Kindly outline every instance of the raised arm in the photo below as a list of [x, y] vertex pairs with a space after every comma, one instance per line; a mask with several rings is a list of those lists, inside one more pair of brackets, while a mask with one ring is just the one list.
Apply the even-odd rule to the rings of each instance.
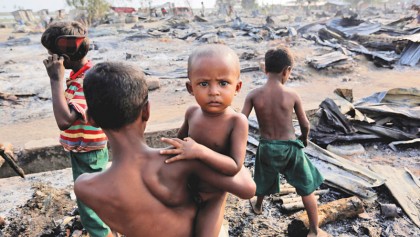
[[234, 126], [230, 138], [230, 152], [229, 156], [218, 153], [205, 147], [199, 157], [200, 160], [214, 169], [225, 175], [234, 175], [239, 172], [242, 167], [245, 158], [248, 135], [248, 120], [244, 115], [239, 113], [235, 119]]
[[295, 93], [295, 102], [294, 109], [298, 120], [302, 135], [298, 138], [303, 142], [306, 147], [309, 134], [310, 126], [309, 120], [308, 120], [305, 112], [303, 106], [301, 99], [297, 93]]
[[181, 126], [179, 131], [178, 132], [177, 136], [179, 139], [183, 139], [187, 137], [188, 137], [189, 126], [188, 121], [189, 114], [193, 111], [190, 111], [193, 109], [189, 108], [186, 112], [186, 113], [183, 124]]
[[198, 159], [222, 174], [232, 176], [239, 172], [242, 166], [245, 157], [248, 133], [248, 122], [246, 117], [239, 113], [234, 122], [234, 126], [230, 138], [230, 152], [229, 156], [216, 152], [203, 145], [196, 142], [191, 138], [187, 137], [182, 140], [180, 139], [162, 138], [162, 141], [174, 147], [173, 149], [169, 149], [161, 150], [161, 154], [170, 155], [176, 155], [166, 161], [166, 164], [180, 160], [189, 159]]
[[202, 180], [217, 188], [233, 194], [238, 197], [242, 199], [247, 199], [251, 198], [255, 195], [256, 189], [256, 185], [250, 174], [249, 170], [243, 166], [235, 176], [226, 176], [214, 171], [204, 164], [200, 162], [192, 162], [195, 164], [192, 172], [196, 175]]
[[53, 108], [54, 115], [57, 124], [60, 130], [64, 130], [70, 127], [73, 122], [79, 117], [76, 111], [69, 107], [65, 98], [63, 89], [64, 81], [64, 73], [65, 69], [63, 64], [64, 60], [63, 56], [58, 57], [58, 55], [54, 54], [43, 61], [50, 79], [50, 83], [51, 87]]
[[247, 96], [245, 100], [244, 105], [242, 109], [242, 114], [243, 114], [247, 117], [249, 117], [249, 115], [251, 112], [253, 108], [252, 97], [252, 92], [250, 92]]

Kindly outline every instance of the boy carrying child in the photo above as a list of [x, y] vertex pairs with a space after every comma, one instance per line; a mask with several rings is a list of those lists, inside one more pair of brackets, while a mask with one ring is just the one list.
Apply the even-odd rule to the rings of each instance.
[[[42, 45], [47, 49], [50, 56], [43, 61], [50, 79], [54, 115], [59, 129], [62, 130], [60, 137], [60, 142], [71, 158], [73, 177], [74, 181], [83, 173], [90, 173], [103, 171], [108, 163], [108, 159], [107, 138], [101, 129], [93, 126], [86, 121], [86, 110], [87, 108], [83, 88], [84, 73], [92, 67], [92, 63], [86, 58], [89, 48], [89, 43], [86, 29], [80, 22], [54, 22], [46, 29], [41, 38]], [[112, 236], [111, 231], [93, 211], [77, 199], [78, 210], [84, 227], [92, 237], [99, 237]], [[64, 75], [65, 69], [71, 69], [70, 78], [65, 80]], [[67, 86], [64, 92], [63, 89], [65, 83]]]
[[160, 150], [149, 147], [145, 142], [144, 133], [150, 114], [150, 105], [148, 101], [148, 91], [143, 73], [125, 64], [111, 62], [99, 63], [89, 71], [84, 82], [87, 103], [89, 108], [88, 113], [90, 122], [102, 128], [109, 140], [113, 153], [113, 161], [110, 168], [102, 173], [81, 175], [75, 182], [75, 192], [77, 197], [97, 212], [100, 217], [114, 230], [128, 237], [148, 236], [167, 237], [194, 236], [194, 224], [197, 209], [187, 184], [188, 179], [194, 176], [221, 190], [230, 192], [242, 198], [251, 198], [255, 192], [255, 184], [246, 168], [242, 168], [236, 176], [226, 176], [214, 171], [206, 165], [198, 161], [183, 161], [166, 164], [168, 156], [160, 154]]
[[[254, 107], [260, 129], [260, 139], [255, 161], [255, 168], [254, 179], [257, 185], [256, 202], [250, 200], [253, 211], [257, 214], [262, 214], [262, 203], [265, 195], [277, 193], [280, 191], [279, 173], [282, 173], [290, 184], [295, 187], [303, 202], [309, 218], [310, 226], [308, 236], [327, 236], [327, 233], [318, 228], [318, 223], [317, 202], [313, 193], [320, 185], [323, 181], [323, 177], [306, 156], [302, 149], [307, 145], [310, 125], [303, 108], [301, 100], [297, 93], [290, 89], [284, 86], [290, 75], [293, 64], [292, 53], [286, 48], [281, 47], [267, 51], [265, 55], [265, 72], [268, 77], [266, 84], [253, 90], [247, 95], [242, 112], [248, 117]], [[292, 119], [293, 110], [295, 111], [301, 130], [302, 135], [296, 140]]]
[[[242, 83], [239, 78], [240, 74], [239, 58], [232, 49], [224, 45], [204, 45], [193, 51], [188, 60], [188, 74], [189, 80], [186, 84], [188, 92], [194, 96], [198, 105], [188, 108], [185, 115], [185, 119], [176, 139], [161, 139], [174, 147], [172, 149], [162, 150], [160, 154], [173, 154], [177, 156], [167, 160], [167, 163], [185, 159], [196, 159], [208, 165], [216, 171], [226, 175], [233, 176], [241, 170], [245, 158], [248, 133], [248, 121], [244, 115], [233, 110], [230, 106], [235, 95], [240, 91]], [[195, 236], [218, 236], [222, 224], [227, 193], [202, 180], [194, 179], [189, 182], [190, 188], [196, 192], [199, 205], [197, 224]]]

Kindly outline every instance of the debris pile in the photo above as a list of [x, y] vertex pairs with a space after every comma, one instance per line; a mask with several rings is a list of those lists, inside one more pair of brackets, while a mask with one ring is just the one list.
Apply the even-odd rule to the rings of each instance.
[[420, 97], [420, 91], [416, 88], [398, 88], [380, 92], [356, 102], [352, 103], [352, 96], [349, 98], [342, 97], [344, 91], [340, 90], [336, 90], [337, 97], [331, 98], [327, 98], [320, 104], [320, 108], [312, 122], [312, 126], [310, 135], [313, 142], [323, 146], [336, 142], [362, 141], [380, 141], [391, 142], [390, 147], [394, 149], [399, 146], [408, 145], [416, 145], [419, 141], [420, 115], [419, 111]]
[[[260, 16], [256, 9], [253, 18], [238, 10], [237, 17], [224, 19], [210, 14], [192, 19], [185, 16], [158, 18], [139, 17], [128, 30], [111, 24], [89, 28], [89, 37], [93, 40], [90, 55], [95, 62], [106, 60], [124, 60], [132, 62], [143, 68], [148, 78], [149, 90], [159, 89], [169, 94], [185, 90], [186, 64], [189, 52], [196, 45], [210, 43], [226, 43], [237, 51], [241, 61], [241, 73], [263, 71], [259, 64], [266, 49], [283, 43], [293, 47], [307, 60], [298, 60], [290, 80], [296, 79], [308, 83], [333, 70], [338, 74], [351, 73], [352, 84], [359, 83], [357, 67], [364, 55], [378, 67], [390, 68], [407, 65], [413, 67], [407, 70], [415, 70], [420, 58], [420, 26], [409, 27], [412, 17], [401, 18], [401, 13], [385, 15], [375, 8], [367, 9], [359, 15], [312, 10], [313, 14], [302, 19], [301, 10], [286, 9], [289, 14], [284, 14], [285, 8], [275, 14]], [[418, 147], [420, 122], [419, 117], [420, 93], [417, 88], [386, 90], [354, 103], [351, 89], [336, 89], [336, 96], [322, 102], [319, 110], [312, 119], [311, 141], [304, 151], [325, 177], [325, 182], [320, 188], [318, 201], [321, 207], [330, 207], [339, 202], [343, 208], [336, 214], [325, 214], [336, 217], [323, 222], [322, 228], [334, 236], [345, 234], [352, 236], [416, 236], [420, 235], [418, 201], [420, 184], [417, 177], [407, 169], [390, 167], [389, 165], [367, 167], [368, 159], [366, 142], [381, 142], [380, 150], [384, 147], [383, 142], [390, 144], [386, 154], [376, 153], [385, 159], [395, 155], [399, 160], [401, 153], [396, 153], [405, 147]], [[5, 61], [1, 69], [0, 106], [5, 112], [0, 114], [3, 125], [28, 118], [52, 116], [51, 104], [47, 76], [43, 67], [36, 66], [45, 56], [44, 49], [39, 48], [39, 35], [17, 38], [12, 37], [0, 45], [4, 50]], [[83, 232], [78, 216], [74, 210], [75, 202], [70, 197], [71, 186], [62, 191], [41, 184], [34, 187], [34, 195], [25, 205], [21, 206], [6, 216], [6, 228], [0, 219], [0, 236], [82, 236]], [[247, 200], [241, 200], [229, 195], [225, 217], [229, 222], [230, 236], [275, 236], [292, 235], [306, 230], [304, 214], [295, 212], [302, 210], [301, 200], [289, 185], [284, 182], [281, 190], [288, 192], [267, 196], [262, 215], [255, 217]], [[250, 119], [250, 129], [245, 166], [253, 170], [255, 152], [258, 145], [258, 124]], [[263, 83], [262, 75], [249, 73], [254, 86]], [[14, 54], [28, 50], [31, 57], [20, 61]], [[347, 216], [346, 203], [356, 203], [356, 210]], [[419, 151], [415, 150], [410, 157], [417, 168]], [[26, 67], [33, 67], [42, 74], [25, 74]], [[180, 100], [171, 97], [164, 103], [171, 103]], [[370, 163], [375, 163], [377, 158], [372, 158]], [[353, 142], [364, 142], [363, 146]], [[344, 83], [351, 80], [342, 78]], [[357, 215], [364, 209], [363, 215]], [[179, 95], [181, 101], [186, 100]]]
[[[415, 235], [419, 233], [418, 225], [419, 209], [416, 203], [420, 194], [420, 186], [417, 185], [418, 179], [407, 170], [396, 169], [392, 171], [388, 170], [389, 166], [381, 166], [372, 170], [325, 150], [310, 141], [304, 151], [325, 177], [325, 181], [320, 190], [314, 191], [318, 196], [320, 227], [333, 236], [339, 236], [344, 233], [353, 236], [382, 236]], [[233, 196], [229, 196], [225, 216], [230, 224], [230, 236], [306, 236], [308, 229], [308, 222], [306, 212], [301, 210], [300, 197], [294, 193], [294, 188], [285, 182], [282, 176], [281, 193], [267, 196], [264, 203], [262, 216], [251, 213], [251, 208], [248, 202], [240, 200]], [[252, 171], [259, 137], [259, 131], [258, 122], [253, 118], [249, 118], [250, 129], [248, 138], [247, 155], [244, 165]], [[395, 204], [396, 199], [404, 212]], [[343, 92], [346, 96], [351, 97], [348, 93]]]
[[0, 232], [0, 236], [45, 236], [82, 236], [83, 230], [83, 226], [81, 225], [80, 218], [77, 214], [76, 204], [75, 200], [70, 199], [71, 194], [68, 190], [72, 190], [72, 187], [67, 189], [56, 189], [46, 184], [38, 183], [33, 185], [34, 192], [32, 198], [28, 200], [25, 204], [19, 207], [8, 216], [5, 218], [7, 223], [6, 227]]
[[[384, 67], [393, 68], [393, 64], [397, 63], [404, 65], [414, 66], [420, 61], [420, 27], [405, 29], [401, 29], [413, 19], [411, 18], [404, 18], [390, 23], [386, 25], [377, 22], [373, 22], [366, 20], [358, 19], [357, 14], [349, 17], [338, 17], [330, 19], [327, 21], [315, 25], [320, 28], [317, 33], [307, 32], [310, 28], [315, 27], [314, 23], [303, 27], [297, 30], [305, 39], [314, 40], [317, 44], [335, 49], [344, 49], [352, 52], [366, 55], [370, 59], [379, 67]], [[334, 63], [335, 61], [329, 62]]]

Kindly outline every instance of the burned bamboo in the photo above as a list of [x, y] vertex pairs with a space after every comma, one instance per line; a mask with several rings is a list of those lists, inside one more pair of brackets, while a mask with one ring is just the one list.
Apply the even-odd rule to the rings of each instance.
[[301, 201], [301, 197], [280, 197], [280, 201], [282, 204], [286, 204], [293, 203]]
[[4, 159], [10, 166], [13, 170], [23, 178], [25, 178], [25, 174], [22, 168], [19, 167], [19, 166], [13, 158], [12, 153], [13, 155], [11, 145], [6, 146], [2, 144], [0, 144], [0, 156], [4, 158]]
[[314, 191], [314, 195], [322, 196], [323, 195], [329, 192], [331, 190], [327, 189], [319, 189], [321, 190], [316, 190]]
[[[300, 196], [298, 197], [281, 197], [281, 199], [280, 200], [282, 204], [287, 204], [292, 203], [301, 202], [302, 198]], [[319, 196], [317, 195], [314, 196], [318, 199], [319, 199]]]
[[304, 209], [304, 205], [303, 202], [299, 201], [301, 202], [297, 202], [285, 204], [281, 205], [282, 210], [287, 211], [285, 212], [290, 212], [298, 210]]
[[[281, 207], [284, 211], [290, 212], [302, 209], [304, 209], [304, 205], [301, 198], [290, 198], [285, 200], [288, 201], [296, 200], [295, 202], [291, 202], [285, 203], [282, 204]], [[319, 198], [319, 196], [315, 196], [316, 200], [320, 199]]]
[[[285, 195], [292, 193], [292, 188], [294, 189], [291, 185], [287, 184], [283, 185], [281, 185], [280, 190], [283, 190], [283, 192], [280, 192], [280, 196], [273, 197], [272, 200], [274, 202], [281, 202], [281, 204], [285, 204], [295, 202], [297, 202], [301, 200], [301, 197], [295, 197], [297, 196], [289, 197], [282, 197]], [[325, 189], [323, 190], [316, 190], [313, 192], [315, 196], [321, 196], [329, 192], [329, 189]]]
[[280, 190], [279, 194], [282, 195], [286, 195], [292, 193], [296, 193], [296, 189], [292, 187], [293, 188], [280, 188]]
[[[364, 212], [363, 202], [357, 197], [353, 196], [353, 197], [336, 200], [323, 205], [320, 205], [318, 209], [319, 227], [327, 223], [347, 218], [355, 217], [359, 214]], [[299, 212], [288, 226], [288, 230], [289, 236], [302, 236], [308, 234], [309, 225], [309, 221], [306, 212]]]
[[280, 187], [281, 189], [288, 188], [294, 188], [291, 184], [287, 183], [283, 183], [285, 184], [281, 184]]

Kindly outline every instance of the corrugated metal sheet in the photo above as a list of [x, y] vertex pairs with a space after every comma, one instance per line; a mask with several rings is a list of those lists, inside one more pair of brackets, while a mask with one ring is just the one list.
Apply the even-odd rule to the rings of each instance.
[[[364, 35], [368, 35], [376, 32], [380, 30], [382, 26], [381, 25], [380, 23], [371, 23], [364, 21], [359, 24], [357, 24], [360, 20], [344, 18], [335, 18], [328, 22], [327, 23], [327, 27], [332, 30], [342, 35], [347, 38], [351, 38], [354, 34]], [[344, 25], [349, 25], [348, 23], [352, 21], [355, 23], [351, 26], [346, 26]]]
[[310, 65], [311, 65], [317, 69], [319, 69], [327, 67], [332, 64], [340, 61], [347, 60], [349, 57], [340, 52], [336, 51], [330, 53], [318, 56], [313, 57], [308, 59]]
[[418, 42], [409, 42], [405, 48], [403, 52], [399, 61], [399, 64], [404, 65], [415, 66], [420, 60], [420, 43]]
[[407, 170], [399, 169], [388, 166], [378, 165], [374, 165], [370, 167], [376, 173], [381, 175], [386, 178], [385, 186], [389, 189], [392, 195], [398, 202], [404, 211], [417, 226], [420, 227], [420, 210], [418, 204], [419, 199], [420, 195], [420, 189], [417, 183], [417, 177], [415, 177]]

